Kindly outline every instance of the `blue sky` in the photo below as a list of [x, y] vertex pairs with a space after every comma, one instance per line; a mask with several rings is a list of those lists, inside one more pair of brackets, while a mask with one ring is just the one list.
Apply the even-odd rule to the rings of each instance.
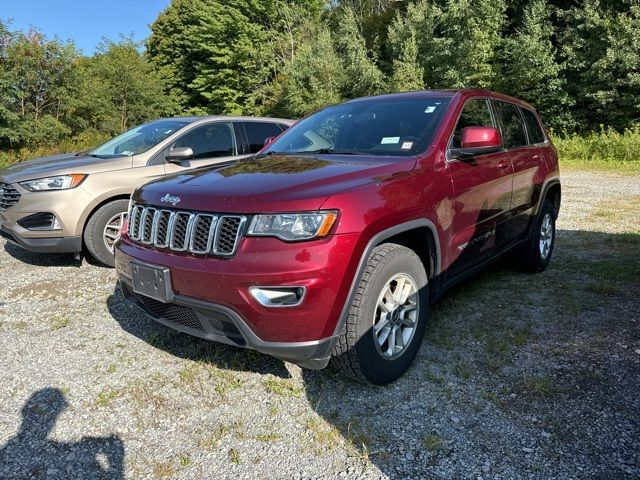
[[170, 0], [0, 0], [0, 20], [5, 21], [12, 19], [10, 30], [26, 30], [32, 27], [36, 27], [49, 37], [57, 36], [64, 40], [72, 40], [86, 54], [92, 54], [100, 41], [104, 37], [110, 40], [118, 40], [120, 34], [133, 34], [136, 40], [143, 40], [150, 35], [149, 25], [170, 2]]

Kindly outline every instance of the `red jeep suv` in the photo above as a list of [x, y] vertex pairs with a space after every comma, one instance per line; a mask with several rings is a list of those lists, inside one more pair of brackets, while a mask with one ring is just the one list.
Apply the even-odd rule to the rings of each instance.
[[451, 286], [507, 252], [514, 252], [523, 270], [542, 272], [551, 259], [561, 195], [557, 155], [534, 109], [524, 102], [488, 91], [486, 90], [426, 91], [362, 98], [326, 108], [300, 121], [273, 141], [252, 159], [230, 166], [206, 168], [158, 180], [139, 188], [132, 196], [127, 229], [116, 247], [115, 260], [123, 293], [157, 321], [182, 332], [213, 341], [250, 348], [308, 368], [319, 369], [330, 363], [351, 377], [382, 386], [396, 379], [411, 365], [423, 339], [430, 303]]

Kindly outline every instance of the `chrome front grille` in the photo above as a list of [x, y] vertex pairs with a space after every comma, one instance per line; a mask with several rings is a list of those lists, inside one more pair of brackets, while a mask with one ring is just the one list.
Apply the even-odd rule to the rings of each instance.
[[9, 184], [5, 183], [0, 183], [0, 212], [8, 209], [15, 205], [21, 198], [21, 194], [13, 187]]
[[132, 204], [129, 214], [129, 221], [127, 233], [132, 241], [178, 252], [187, 252], [198, 255], [231, 256], [235, 254], [247, 217], [240, 215], [222, 215], [194, 212], [159, 209], [136, 204]]

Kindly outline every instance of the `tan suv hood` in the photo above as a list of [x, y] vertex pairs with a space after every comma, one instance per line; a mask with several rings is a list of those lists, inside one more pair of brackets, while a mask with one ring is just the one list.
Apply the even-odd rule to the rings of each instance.
[[13, 183], [57, 175], [77, 173], [84, 174], [89, 174], [122, 169], [132, 167], [133, 157], [99, 158], [84, 156], [76, 156], [72, 154], [61, 155], [39, 158], [17, 163], [3, 170], [0, 170], [0, 180], [9, 183]]

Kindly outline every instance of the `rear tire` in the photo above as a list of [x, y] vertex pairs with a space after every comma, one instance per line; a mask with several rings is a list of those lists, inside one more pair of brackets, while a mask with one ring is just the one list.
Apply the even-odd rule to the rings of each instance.
[[122, 227], [122, 221], [127, 212], [129, 200], [120, 199], [108, 203], [99, 208], [89, 219], [86, 225], [84, 233], [84, 242], [90, 255], [105, 266], [114, 267], [115, 265], [113, 249], [113, 244], [118, 234], [118, 226]]
[[345, 375], [363, 382], [379, 385], [385, 385], [399, 378], [411, 365], [422, 342], [426, 326], [429, 296], [427, 275], [421, 260], [415, 252], [401, 245], [389, 243], [376, 247], [369, 257], [350, 309], [343, 335], [338, 337], [331, 361], [332, 366]]
[[554, 247], [556, 234], [555, 230], [556, 212], [552, 202], [548, 199], [545, 199], [540, 211], [532, 223], [527, 240], [517, 254], [519, 267], [523, 271], [531, 273], [538, 273], [544, 271], [550, 262]]

